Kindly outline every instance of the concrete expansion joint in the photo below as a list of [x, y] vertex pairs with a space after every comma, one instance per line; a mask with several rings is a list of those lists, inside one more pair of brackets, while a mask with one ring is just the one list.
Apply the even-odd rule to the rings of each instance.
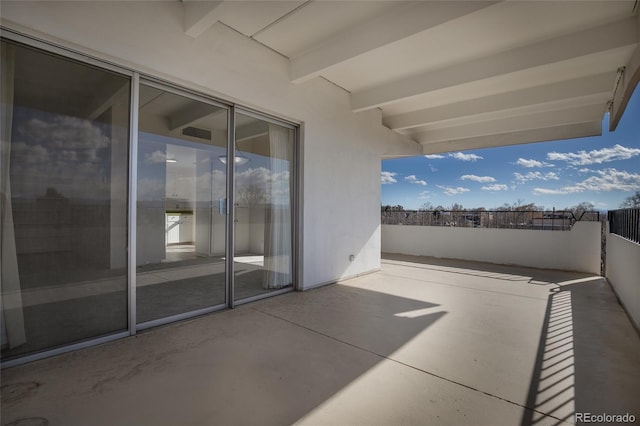
[[354, 344], [314, 329], [300, 324], [272, 313], [264, 311], [255, 307], [251, 307], [252, 310], [260, 313], [288, 323], [311, 332], [325, 337], [351, 347], [397, 364], [448, 382], [455, 385], [463, 387], [470, 390], [513, 405], [523, 409], [529, 410], [543, 416], [552, 418], [560, 422], [563, 420], [553, 415], [537, 410], [536, 409], [476, 388], [442, 376], [437, 374], [411, 365], [388, 356], [386, 356], [366, 348]]
[[560, 418], [544, 412], [537, 410], [536, 409], [499, 396], [459, 382], [419, 368], [391, 358], [378, 355], [396, 363], [445, 381], [485, 395], [502, 401], [521, 408], [529, 410], [542, 415], [546, 417], [550, 417], [559, 421], [563, 421]]

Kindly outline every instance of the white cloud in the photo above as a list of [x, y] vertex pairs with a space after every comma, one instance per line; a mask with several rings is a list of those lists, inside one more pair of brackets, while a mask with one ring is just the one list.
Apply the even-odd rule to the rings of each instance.
[[449, 156], [455, 159], [463, 161], [469, 161], [474, 162], [480, 159], [484, 158], [480, 156], [475, 154], [467, 154], [460, 152], [456, 152], [454, 153], [450, 153]]
[[11, 146], [12, 154], [15, 158], [14, 163], [23, 164], [36, 164], [50, 162], [51, 158], [47, 149], [41, 145], [29, 145], [23, 142], [13, 142]]
[[425, 158], [430, 159], [442, 159], [446, 157], [444, 155], [436, 154], [427, 154], [429, 155], [424, 155]]
[[508, 186], [504, 184], [491, 184], [493, 185], [484, 186], [481, 188], [482, 190], [491, 191], [504, 191], [508, 189]]
[[559, 180], [558, 174], [554, 172], [542, 173], [538, 171], [530, 172], [525, 175], [515, 172], [514, 175], [518, 183], [523, 184], [529, 181], [534, 180], [542, 180], [546, 181], [551, 180]]
[[497, 180], [496, 179], [490, 176], [486, 176], [468, 175], [464, 175], [459, 179], [464, 180], [469, 180], [477, 182], [484, 183], [494, 182]]
[[471, 191], [467, 188], [461, 187], [455, 187], [457, 188], [452, 187], [437, 185], [438, 188], [443, 189], [443, 193], [446, 195], [450, 196], [457, 195]]
[[430, 191], [421, 191], [418, 198], [421, 199], [428, 199], [430, 194]]
[[138, 179], [137, 186], [137, 191], [138, 201], [145, 202], [160, 200], [160, 199], [164, 200], [166, 197], [166, 182], [162, 180], [150, 178], [144, 178]]
[[435, 172], [439, 170], [431, 164], [430, 164], [428, 165], [431, 172]]
[[45, 141], [47, 145], [54, 148], [70, 150], [75, 150], [79, 152], [90, 151], [89, 153], [85, 153], [86, 158], [95, 159], [95, 151], [99, 149], [108, 147], [111, 141], [108, 135], [104, 133], [100, 127], [89, 120], [67, 116], [57, 116], [53, 115], [45, 117], [47, 119], [34, 118], [28, 119], [17, 130], [18, 134], [24, 139], [35, 139]]
[[427, 182], [423, 180], [419, 180], [415, 175], [408, 175], [410, 176], [406, 176], [404, 179], [412, 183], [424, 186], [428, 185], [427, 184]]
[[397, 180], [393, 177], [397, 175], [397, 173], [393, 172], [382, 171], [381, 176], [381, 184], [390, 184], [397, 183]]
[[594, 171], [598, 174], [592, 176], [576, 184], [554, 189], [542, 188], [534, 188], [534, 194], [553, 195], [577, 193], [587, 191], [612, 191], [616, 190], [625, 191], [636, 191], [640, 190], [640, 174], [636, 173], [632, 173], [625, 171], [619, 171], [613, 168]]
[[583, 165], [600, 164], [613, 161], [629, 159], [636, 156], [640, 155], [640, 149], [636, 148], [629, 148], [616, 144], [615, 146], [608, 148], [604, 148], [587, 152], [583, 150], [576, 152], [563, 153], [555, 152], [551, 152], [547, 154], [547, 159], [561, 161], [565, 161], [572, 165], [580, 166]]
[[594, 170], [593, 169], [585, 168], [581, 168], [577, 171], [580, 173], [587, 173], [594, 172]]
[[568, 187], [564, 189], [561, 189], [535, 188], [533, 189], [533, 193], [537, 195], [554, 195], [567, 194], [576, 192], [580, 192], [578, 191], [572, 191], [568, 189]]
[[[126, 186], [120, 176], [108, 174], [111, 162], [121, 160], [111, 156], [111, 136], [104, 131], [103, 126], [84, 119], [56, 115], [43, 112], [35, 112], [17, 107], [14, 113], [14, 138], [12, 144], [12, 174], [16, 178], [12, 180], [12, 195], [17, 198], [31, 198], [40, 197], [52, 188], [64, 197], [71, 199], [102, 200], [109, 196], [111, 189], [116, 188], [124, 190]], [[39, 116], [33, 119], [32, 114]], [[111, 129], [114, 134], [118, 130]]]
[[539, 160], [529, 159], [519, 158], [516, 163], [516, 164], [526, 168], [532, 168], [536, 167], [540, 168], [545, 167], [553, 167], [554, 165], [549, 163], [538, 161]]
[[167, 158], [165, 153], [159, 150], [157, 150], [150, 154], [145, 154], [145, 158], [144, 159], [145, 163], [150, 164], [156, 164], [165, 163]]
[[[290, 175], [289, 171], [275, 172], [261, 166], [262, 167], [250, 168], [235, 175], [236, 183], [237, 198], [238, 202], [244, 205], [267, 203], [280, 204], [285, 205], [289, 203], [290, 195]], [[223, 175], [214, 169], [214, 186], [216, 183], [216, 178], [222, 178]]]
[[640, 190], [640, 174], [636, 173], [632, 173], [625, 171], [619, 171], [614, 168], [610, 168], [611, 169], [598, 170], [596, 176], [591, 176], [578, 185], [586, 190], [595, 191], [610, 191], [614, 190], [631, 191]]

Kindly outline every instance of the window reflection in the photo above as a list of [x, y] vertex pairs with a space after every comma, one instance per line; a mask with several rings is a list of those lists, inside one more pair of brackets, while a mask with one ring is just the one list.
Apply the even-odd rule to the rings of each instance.
[[[126, 77], [15, 43], [2, 41], [0, 182], [1, 270], [1, 343], [3, 360], [127, 330], [128, 204], [129, 125], [131, 80]], [[226, 267], [227, 131], [228, 109], [176, 94], [149, 83], [140, 85], [137, 182], [135, 237], [136, 245], [136, 314], [139, 324], [227, 304]], [[235, 297], [241, 300], [292, 286], [292, 176], [294, 130], [238, 113], [236, 122], [235, 189]]]
[[124, 329], [127, 325], [126, 259], [126, 218], [129, 105], [130, 82], [128, 78], [15, 44], [2, 41], [2, 148], [1, 162], [2, 216], [2, 358], [6, 358], [102, 335]]
[[138, 147], [137, 218], [137, 319], [142, 323], [226, 303], [225, 249], [226, 245], [225, 215], [219, 209], [220, 201], [226, 199], [226, 167], [218, 158], [226, 155], [227, 137], [227, 110], [145, 85], [141, 85], [140, 99]]
[[292, 269], [292, 190], [293, 180], [292, 169], [294, 138], [294, 130], [244, 115], [238, 114], [236, 134], [236, 152], [248, 160], [242, 164], [236, 163], [235, 184], [236, 217], [234, 266], [235, 270], [235, 298], [240, 299], [256, 296], [293, 286]]

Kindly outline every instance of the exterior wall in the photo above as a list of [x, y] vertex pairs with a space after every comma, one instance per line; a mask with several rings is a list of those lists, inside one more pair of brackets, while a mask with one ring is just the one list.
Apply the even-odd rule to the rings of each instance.
[[183, 32], [183, 10], [180, 2], [9, 2], [2, 3], [2, 26], [49, 41], [182, 86], [263, 111], [302, 124], [303, 158], [303, 286], [307, 288], [377, 269], [380, 263], [380, 219], [378, 214], [380, 194], [380, 161], [382, 157], [421, 154], [420, 146], [381, 126], [380, 111], [374, 110], [355, 114], [351, 112], [349, 94], [321, 77], [297, 86], [289, 83], [289, 59], [218, 22], [198, 38], [192, 39]]
[[620, 301], [625, 308], [632, 320], [638, 330], [640, 330], [640, 261], [640, 244], [632, 242], [617, 235], [608, 233], [607, 236], [606, 271], [607, 279], [614, 289]]
[[600, 223], [592, 222], [577, 222], [570, 231], [555, 231], [440, 227], [389, 225], [382, 225], [382, 248], [384, 252], [458, 259], [541, 268], [586, 272], [600, 275], [600, 257], [601, 253], [600, 238]]

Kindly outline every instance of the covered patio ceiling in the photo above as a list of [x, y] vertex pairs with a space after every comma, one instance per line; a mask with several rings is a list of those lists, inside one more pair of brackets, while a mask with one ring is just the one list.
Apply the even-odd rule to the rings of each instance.
[[383, 124], [421, 144], [425, 154], [430, 153], [599, 135], [604, 114], [611, 111], [610, 127], [614, 130], [640, 75], [640, 66], [638, 1], [323, 1], [200, 1], [182, 0], [185, 34], [196, 38], [217, 22], [226, 25], [287, 57], [289, 61], [289, 77], [292, 84], [303, 84], [313, 78], [324, 78], [349, 91], [353, 112], [377, 108], [381, 109]]

